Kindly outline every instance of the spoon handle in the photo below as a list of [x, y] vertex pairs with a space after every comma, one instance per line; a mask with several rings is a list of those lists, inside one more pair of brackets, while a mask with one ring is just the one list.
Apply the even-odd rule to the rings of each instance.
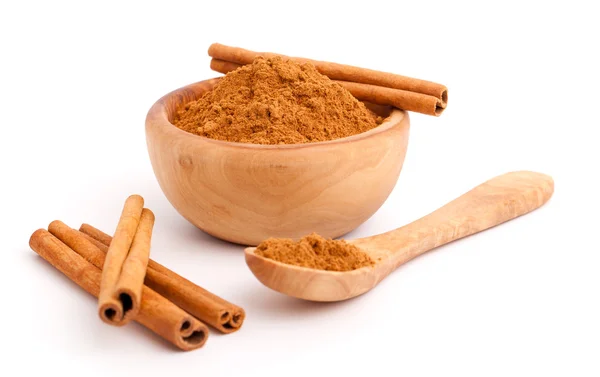
[[498, 176], [480, 185], [428, 215], [407, 225], [392, 231], [375, 236], [356, 240], [353, 244], [382, 252], [382, 256], [386, 254], [392, 258], [392, 263], [394, 268], [434, 248], [492, 227], [527, 213], [541, 206], [551, 197], [554, 190], [554, 183], [551, 177], [540, 173], [524, 171], [519, 171]]

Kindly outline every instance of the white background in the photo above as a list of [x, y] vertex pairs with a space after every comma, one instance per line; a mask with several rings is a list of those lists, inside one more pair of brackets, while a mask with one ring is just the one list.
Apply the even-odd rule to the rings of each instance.
[[[377, 5], [375, 1], [329, 5], [324, 2], [203, 2], [154, 4], [22, 2], [0, 5], [1, 202], [0, 233], [2, 237], [0, 371], [3, 376], [33, 373], [54, 375], [261, 376], [345, 374], [420, 376], [545, 375], [600, 376], [600, 266], [598, 185], [599, 41], [598, 12], [581, 2], [506, 2], [440, 3], [412, 1]], [[380, 211], [346, 238], [377, 234], [413, 221], [491, 177], [513, 170], [534, 170], [552, 175], [557, 183], [554, 197], [543, 208], [501, 226], [441, 248], [403, 266], [368, 295], [335, 304], [317, 304], [286, 297], [262, 286], [245, 266], [241, 247], [212, 238], [186, 222], [168, 203], [155, 180], [146, 151], [143, 119], [154, 101], [175, 88], [217, 75], [208, 69], [207, 47], [214, 42], [352, 64], [441, 82], [449, 87], [449, 108], [439, 119], [411, 113], [412, 126], [408, 153], [398, 185]], [[30, 233], [58, 218], [75, 227], [85, 221], [112, 233], [125, 198], [132, 193], [142, 194], [157, 217], [152, 256], [161, 263], [246, 309], [247, 319], [241, 331], [227, 336], [212, 333], [204, 348], [184, 354], [136, 323], [120, 329], [102, 324], [96, 314], [96, 301], [52, 268], [27, 247]]]

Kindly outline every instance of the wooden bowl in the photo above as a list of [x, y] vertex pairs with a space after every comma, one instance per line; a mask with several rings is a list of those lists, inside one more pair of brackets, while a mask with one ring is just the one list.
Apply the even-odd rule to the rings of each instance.
[[190, 134], [174, 126], [171, 121], [181, 105], [199, 98], [216, 84], [219, 79], [211, 79], [184, 87], [167, 94], [155, 103], [149, 111], [146, 121], [146, 139], [152, 166], [161, 188], [172, 205], [190, 222], [207, 233], [224, 240], [245, 245], [256, 245], [266, 238], [275, 237], [299, 238], [312, 232], [331, 238], [338, 237], [354, 229], [377, 211], [395, 186], [403, 164], [409, 136], [409, 117], [405, 111], [388, 109], [389, 118], [375, 129], [349, 137], [325, 142], [287, 145], [265, 145], [225, 142]]

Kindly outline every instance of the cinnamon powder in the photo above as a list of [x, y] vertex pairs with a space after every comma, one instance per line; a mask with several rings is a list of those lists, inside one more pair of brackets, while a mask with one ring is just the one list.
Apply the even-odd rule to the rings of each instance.
[[311, 63], [300, 64], [280, 57], [268, 58], [258, 57], [252, 63], [229, 73], [217, 83], [213, 89], [196, 101], [184, 105], [175, 116], [174, 124], [183, 130], [202, 136], [225, 141], [261, 144], [291, 144], [317, 142], [341, 138], [368, 131], [381, 123], [382, 119], [365, 107], [363, 103], [354, 98], [349, 91], [318, 72]]
[[256, 247], [255, 254], [284, 263], [316, 269], [332, 271], [347, 271], [374, 265], [373, 259], [367, 254], [357, 247], [342, 240], [337, 240], [327, 239], [313, 233], [296, 242], [290, 239], [285, 239], [271, 238], [264, 241]]

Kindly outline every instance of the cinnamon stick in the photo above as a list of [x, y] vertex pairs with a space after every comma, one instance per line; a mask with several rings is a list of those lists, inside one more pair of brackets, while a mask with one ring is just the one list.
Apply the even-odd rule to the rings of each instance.
[[[151, 330], [180, 349], [187, 351], [202, 347], [208, 338], [208, 330], [204, 324], [182, 310], [159, 294], [149, 288], [144, 286], [142, 290], [142, 299], [138, 314], [134, 320]], [[77, 245], [78, 250], [84, 250], [88, 258], [79, 254], [49, 232], [43, 229], [39, 229], [33, 233], [29, 241], [30, 247], [44, 259], [78, 285], [89, 293], [98, 298], [100, 291], [100, 285], [102, 277], [101, 269], [95, 263], [90, 262], [90, 258], [99, 262], [105, 255], [83, 237], [71, 239], [73, 245]], [[53, 222], [53, 229], [60, 234], [63, 224]]]
[[[357, 99], [381, 105], [390, 105], [401, 109], [430, 115], [439, 116], [444, 111], [446, 104], [433, 96], [409, 91], [347, 81], [333, 80], [345, 88]], [[210, 68], [215, 71], [226, 74], [242, 66], [239, 64], [214, 58], [211, 59]]]
[[[154, 220], [154, 216], [151, 211], [143, 209], [144, 201], [140, 195], [131, 195], [126, 201], [115, 233], [114, 240], [107, 253], [106, 259], [102, 269], [102, 279], [99, 297], [99, 315], [104, 322], [114, 325], [121, 326], [130, 321], [138, 313], [141, 300], [141, 292], [149, 251], [149, 242], [145, 242], [150, 235]], [[142, 228], [138, 229], [143, 213], [146, 225]], [[140, 239], [133, 248], [134, 237]], [[148, 233], [138, 235], [138, 230]]]
[[[156, 262], [150, 258], [144, 283], [189, 313], [223, 333], [230, 333], [238, 330], [242, 325], [245, 318], [245, 313], [243, 309], [211, 293]], [[112, 239], [109, 235], [88, 224], [81, 224], [80, 231], [84, 234], [101, 250], [105, 252]]]
[[121, 273], [116, 288], [116, 295], [128, 294], [131, 297], [134, 304], [134, 308], [139, 305], [141, 298], [141, 292], [149, 258], [151, 240], [155, 217], [152, 211], [143, 207], [137, 230], [136, 231], [127, 257], [123, 263]]
[[256, 57], [260, 56], [267, 57], [280, 56], [300, 62], [313, 64], [320, 73], [334, 80], [359, 83], [409, 91], [435, 97], [439, 101], [440, 113], [446, 107], [448, 98], [448, 92], [446, 87], [440, 84], [424, 80], [417, 79], [395, 74], [347, 65], [296, 57], [289, 57], [284, 55], [266, 52], [256, 52], [240, 48], [214, 43], [209, 47], [208, 54], [213, 58], [243, 65], [251, 63]]

